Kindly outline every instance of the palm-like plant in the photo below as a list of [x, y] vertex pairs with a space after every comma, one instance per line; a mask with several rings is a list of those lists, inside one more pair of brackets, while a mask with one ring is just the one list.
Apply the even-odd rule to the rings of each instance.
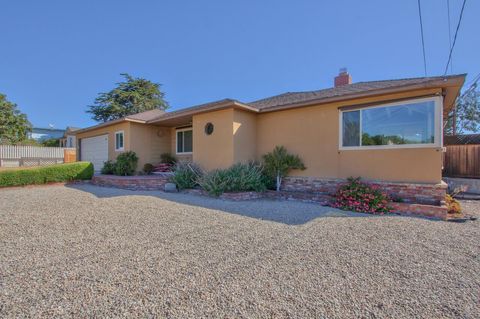
[[276, 182], [276, 190], [279, 191], [283, 178], [287, 175], [290, 170], [295, 169], [299, 169], [303, 170], [306, 168], [301, 160], [298, 155], [289, 154], [285, 147], [281, 146], [276, 146], [273, 151], [268, 153], [263, 156], [264, 163], [264, 167], [266, 174], [272, 177]]

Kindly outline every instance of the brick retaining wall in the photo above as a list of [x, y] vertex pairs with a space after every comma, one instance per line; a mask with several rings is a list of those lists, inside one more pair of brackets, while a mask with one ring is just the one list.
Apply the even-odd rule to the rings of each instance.
[[[265, 194], [261, 192], [257, 192], [249, 191], [251, 192], [246, 191], [248, 192], [236, 192], [224, 193], [217, 197], [214, 198], [217, 198], [227, 200], [239, 201], [252, 200], [263, 198], [265, 197]], [[199, 189], [186, 189], [181, 191], [184, 193], [198, 195], [213, 197], [214, 197], [207, 192], [203, 190]]]
[[169, 180], [172, 174], [170, 173], [163, 173], [161, 174], [150, 175], [142, 176], [126, 176], [104, 175], [94, 175], [91, 181], [92, 184], [100, 186], [112, 187], [124, 189], [135, 190], [164, 190], [164, 186]]
[[448, 216], [448, 207], [444, 204], [438, 206], [432, 205], [415, 204], [403, 203], [392, 202], [388, 205], [393, 208], [393, 212], [403, 215], [410, 215], [441, 219], [446, 220]]
[[[364, 181], [371, 185], [376, 186], [381, 190], [385, 192], [394, 199], [401, 199], [407, 203], [412, 203], [434, 205], [439, 205], [445, 198], [447, 187], [446, 183], [434, 184], [408, 183], [399, 183], [376, 181]], [[334, 194], [340, 185], [344, 184], [347, 181], [343, 179], [322, 179], [303, 177], [286, 177], [282, 184], [282, 190], [292, 192], [299, 192], [316, 193], [330, 195]]]

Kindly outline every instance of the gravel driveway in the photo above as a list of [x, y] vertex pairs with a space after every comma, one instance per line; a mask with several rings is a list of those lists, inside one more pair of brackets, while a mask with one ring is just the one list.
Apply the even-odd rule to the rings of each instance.
[[[231, 202], [182, 194], [143, 193], [83, 185], [79, 186], [49, 186], [0, 190], [0, 317], [167, 317], [330, 318], [480, 318], [480, 221], [460, 224], [397, 216], [369, 217], [304, 203], [267, 201]], [[480, 202], [467, 202], [468, 209], [479, 214]]]

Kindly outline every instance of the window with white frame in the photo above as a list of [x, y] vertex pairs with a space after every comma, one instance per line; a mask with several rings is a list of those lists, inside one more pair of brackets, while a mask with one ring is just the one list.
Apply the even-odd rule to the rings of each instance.
[[441, 146], [441, 135], [442, 101], [441, 97], [434, 97], [422, 99], [412, 100], [376, 106], [353, 109], [345, 109], [340, 111], [340, 149], [358, 149], [399, 148], [416, 147]]
[[178, 129], [176, 132], [176, 146], [177, 154], [185, 154], [192, 153], [193, 149], [193, 132], [192, 128], [188, 128], [184, 129]]
[[119, 131], [115, 133], [115, 150], [118, 151], [123, 151], [124, 149], [124, 131]]

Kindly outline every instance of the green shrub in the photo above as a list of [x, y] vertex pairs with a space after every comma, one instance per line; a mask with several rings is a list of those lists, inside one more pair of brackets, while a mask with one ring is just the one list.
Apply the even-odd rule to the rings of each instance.
[[179, 190], [193, 188], [198, 186], [198, 182], [200, 178], [203, 174], [202, 170], [196, 164], [183, 162], [178, 162], [174, 168], [174, 174], [171, 179], [172, 182], [176, 184], [176, 185]]
[[236, 164], [227, 169], [227, 177], [230, 181], [230, 182], [227, 188], [227, 192], [250, 191], [255, 191], [259, 192], [267, 190], [263, 178], [263, 167], [259, 165], [252, 162], [247, 164]]
[[213, 170], [202, 176], [198, 181], [201, 188], [206, 191], [211, 195], [218, 196], [227, 191], [230, 180], [228, 174], [226, 170]]
[[134, 174], [137, 167], [138, 159], [136, 153], [132, 151], [128, 151], [118, 155], [115, 164], [114, 174], [116, 175], [123, 176], [129, 176]]
[[101, 172], [103, 174], [111, 175], [114, 174], [115, 170], [115, 162], [113, 161], [107, 160], [109, 161], [104, 162], [104, 166], [102, 167]]
[[214, 170], [204, 175], [199, 181], [200, 186], [211, 195], [218, 196], [225, 192], [255, 191], [260, 192], [266, 190], [265, 180], [261, 170], [263, 170], [261, 166], [254, 163], [243, 164], [239, 163], [234, 165], [229, 168], [222, 170]]
[[30, 168], [25, 168], [0, 171], [0, 187], [29, 185], [32, 184], [42, 184], [56, 182], [63, 182], [77, 180], [87, 180], [91, 179], [94, 173], [93, 165], [89, 162], [77, 162], [73, 163], [59, 164], [56, 165]]
[[173, 155], [169, 153], [162, 153], [160, 157], [161, 159], [161, 163], [170, 164], [175, 165], [177, 162], [177, 158]]
[[150, 163], [146, 163], [143, 168], [143, 172], [148, 175], [152, 174], [152, 173], [154, 170], [154, 166]]
[[349, 177], [347, 183], [338, 189], [335, 195], [335, 201], [332, 206], [340, 209], [361, 212], [376, 214], [383, 214], [391, 211], [391, 209], [388, 205], [390, 199], [385, 193], [380, 191], [378, 187], [369, 185], [360, 181], [360, 178], [355, 178]]
[[276, 186], [276, 190], [279, 191], [281, 186], [282, 180], [287, 175], [290, 170], [295, 169], [305, 170], [306, 169], [303, 162], [298, 155], [289, 154], [285, 147], [281, 146], [276, 146], [272, 152], [263, 155], [264, 165], [264, 174], [272, 180], [267, 184], [271, 185], [273, 182]]

